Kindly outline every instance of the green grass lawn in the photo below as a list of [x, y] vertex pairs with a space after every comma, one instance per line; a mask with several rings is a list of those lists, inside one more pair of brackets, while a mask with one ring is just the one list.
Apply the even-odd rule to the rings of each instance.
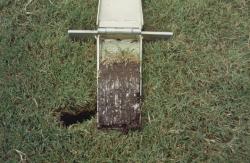
[[142, 109], [143, 115], [143, 130], [134, 132], [130, 132], [126, 135], [115, 131], [104, 132], [96, 129], [96, 118], [66, 128], [59, 125], [54, 112], [60, 107], [70, 105], [84, 105], [95, 102], [96, 78], [96, 48], [95, 41], [83, 42], [71, 42], [67, 35], [67, 29], [96, 29], [95, 24], [98, 0], [35, 0], [31, 1], [27, 0], [0, 0], [0, 162], [20, 162], [21, 156], [30, 162], [126, 162], [231, 162], [250, 162], [250, 0], [143, 0], [145, 25], [145, 30], [174, 31], [174, 36], [170, 41], [144, 42], [143, 65], [143, 76], [144, 100]]

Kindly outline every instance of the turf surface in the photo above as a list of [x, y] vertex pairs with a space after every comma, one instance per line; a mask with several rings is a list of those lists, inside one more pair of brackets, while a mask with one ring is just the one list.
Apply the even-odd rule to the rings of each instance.
[[[17, 162], [26, 160], [33, 162], [114, 162], [122, 161], [141, 162], [249, 162], [250, 158], [250, 0], [144, 0], [145, 30], [174, 31], [174, 37], [168, 41], [149, 42], [144, 44], [143, 69], [144, 92], [143, 115], [143, 131], [130, 132], [126, 135], [113, 131], [107, 132], [96, 130], [96, 118], [66, 128], [59, 125], [54, 114], [58, 108], [67, 108], [72, 112], [76, 112], [72, 106], [83, 106], [95, 101], [96, 77], [96, 60], [95, 41], [82, 42], [73, 42], [68, 39], [67, 29], [95, 29], [97, 0], [63, 0], [59, 2], [54, 0], [0, 0], [0, 162]], [[90, 110], [94, 108], [84, 108]]]

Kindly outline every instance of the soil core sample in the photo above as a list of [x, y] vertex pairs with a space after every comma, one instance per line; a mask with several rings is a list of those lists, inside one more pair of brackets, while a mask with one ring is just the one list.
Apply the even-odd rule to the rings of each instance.
[[98, 127], [100, 128], [123, 129], [128, 130], [133, 129], [137, 129], [141, 127], [141, 122], [140, 99], [140, 63], [137, 58], [129, 56], [127, 59], [123, 57], [121, 58], [114, 58], [108, 61], [107, 58], [101, 62], [99, 66], [98, 83], [98, 91], [97, 104], [98, 112], [97, 110], [98, 122]]

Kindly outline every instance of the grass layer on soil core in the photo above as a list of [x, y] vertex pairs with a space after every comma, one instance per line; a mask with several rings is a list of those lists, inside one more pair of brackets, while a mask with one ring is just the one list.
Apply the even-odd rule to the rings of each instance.
[[68, 39], [67, 29], [96, 29], [95, 25], [98, 0], [63, 0], [59, 1], [51, 0], [0, 0], [0, 6], [0, 162], [18, 162], [22, 159], [32, 162], [126, 162], [249, 162], [250, 158], [250, 12], [250, 0], [244, 0], [151, 0], [143, 0], [145, 26], [145, 30], [174, 32], [174, 37], [168, 41], [144, 42], [143, 57], [143, 80], [144, 100], [142, 108], [143, 131], [130, 132], [126, 135], [114, 131], [104, 132], [96, 129], [96, 117], [81, 123], [75, 124], [67, 128], [60, 126], [57, 120], [53, 115], [56, 109], [67, 105], [80, 106], [95, 102], [96, 80], [96, 46], [94, 40], [83, 42], [73, 42]]

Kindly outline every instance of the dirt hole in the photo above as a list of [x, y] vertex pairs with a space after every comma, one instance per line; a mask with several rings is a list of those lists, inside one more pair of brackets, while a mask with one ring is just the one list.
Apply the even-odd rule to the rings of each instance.
[[81, 123], [88, 120], [92, 119], [92, 117], [94, 117], [96, 113], [96, 111], [83, 111], [81, 112], [77, 113], [79, 114], [74, 114], [66, 112], [62, 112], [60, 116], [60, 121], [63, 125], [67, 127], [74, 124], [79, 123]]
[[96, 113], [96, 107], [88, 104], [89, 105], [83, 106], [76, 106], [74, 105], [61, 107], [57, 109], [56, 110], [54, 115], [58, 118], [57, 119], [61, 125], [62, 124], [64, 127], [68, 127], [74, 124], [81, 123], [85, 121], [90, 120], [94, 117], [95, 117]]

